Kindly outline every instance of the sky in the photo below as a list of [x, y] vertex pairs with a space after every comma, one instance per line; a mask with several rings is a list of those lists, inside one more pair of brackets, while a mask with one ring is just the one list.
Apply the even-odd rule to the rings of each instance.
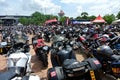
[[89, 15], [93, 15], [97, 16], [99, 15], [104, 16], [106, 14], [114, 14], [116, 15], [120, 10], [120, 0], [0, 0], [0, 15], [27, 15], [29, 16], [36, 11], [38, 11], [44, 14], [48, 14], [59, 15], [57, 14], [61, 11], [59, 10], [63, 10], [65, 14], [65, 16], [74, 17], [81, 16], [79, 15], [83, 12], [87, 12]]

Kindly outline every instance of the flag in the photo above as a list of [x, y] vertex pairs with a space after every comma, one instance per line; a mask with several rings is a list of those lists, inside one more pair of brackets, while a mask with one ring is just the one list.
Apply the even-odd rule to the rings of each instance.
[[66, 26], [68, 26], [69, 22], [69, 18], [67, 16], [66, 22]]

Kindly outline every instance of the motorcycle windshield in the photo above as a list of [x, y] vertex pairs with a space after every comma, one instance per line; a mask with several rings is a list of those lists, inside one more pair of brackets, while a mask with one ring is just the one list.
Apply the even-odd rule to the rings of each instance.
[[64, 36], [57, 35], [53, 37], [53, 42], [62, 41], [65, 39]]
[[22, 34], [17, 34], [16, 33], [15, 38], [16, 43], [21, 43], [19, 42], [25, 43], [28, 39], [28, 37], [26, 35]]

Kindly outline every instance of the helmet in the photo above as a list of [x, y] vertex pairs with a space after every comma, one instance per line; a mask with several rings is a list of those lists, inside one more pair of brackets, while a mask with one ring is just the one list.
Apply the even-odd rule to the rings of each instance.
[[112, 50], [109, 46], [105, 45], [101, 46], [97, 48], [97, 53], [98, 53], [102, 55], [107, 57], [111, 57], [112, 54], [113, 56], [113, 51]]

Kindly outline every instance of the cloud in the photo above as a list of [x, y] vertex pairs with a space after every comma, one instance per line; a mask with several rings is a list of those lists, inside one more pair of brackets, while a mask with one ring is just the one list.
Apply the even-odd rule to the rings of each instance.
[[119, 0], [114, 1], [112, 0], [111, 1], [111, 2], [106, 3], [99, 5], [94, 5], [90, 7], [89, 7], [88, 11], [90, 14], [97, 15], [102, 14], [100, 15], [113, 14], [117, 14], [120, 9], [119, 5], [120, 6]]
[[102, 15], [109, 14], [114, 13], [112, 14], [117, 14], [120, 9], [120, 0], [0, 0], [0, 14], [4, 15], [5, 13], [14, 15], [16, 14], [21, 15], [30, 15], [34, 12], [37, 11], [47, 14], [53, 14], [57, 15], [60, 10], [62, 9], [65, 13], [65, 15], [73, 17], [80, 16], [81, 13], [84, 12], [88, 12], [89, 15], [96, 15], [96, 16], [100, 14]]
[[[52, 14], [56, 14], [56, 11], [57, 13], [59, 9], [60, 11], [61, 7], [57, 5], [54, 4], [54, 2], [53, 4], [51, 0], [26, 0], [24, 3], [24, 0], [22, 2], [22, 9], [25, 11], [32, 13], [35, 11], [39, 11], [46, 14], [47, 13]], [[27, 1], [27, 5], [26, 3]]]
[[[81, 2], [77, 0], [73, 0], [76, 1], [72, 3], [76, 4], [76, 9], [77, 13], [76, 14], [75, 12], [76, 16], [81, 16], [79, 15], [83, 12], [88, 12], [89, 15], [93, 15], [98, 16], [99, 14], [103, 16], [107, 14], [115, 14], [116, 15], [120, 10], [120, 0], [110, 0], [112, 1], [104, 0], [105, 1], [101, 0], [96, 0], [98, 1], [94, 0], [84, 0], [84, 1], [80, 3]], [[71, 4], [72, 2], [73, 1], [65, 0], [66, 2], [66, 4]], [[62, 1], [64, 0], [60, 0]]]
[[70, 3], [77, 4], [90, 4], [90, 3], [94, 4], [95, 3], [96, 4], [101, 3], [105, 3], [109, 1], [107, 0], [60, 0], [61, 3], [65, 3], [70, 4]]
[[[9, 14], [14, 14], [12, 15], [16, 14], [29, 15], [36, 11], [42, 12], [45, 13], [53, 14], [57, 14], [58, 11], [60, 11], [61, 7], [57, 5], [56, 5], [50, 0], [15, 0], [17, 1], [12, 0], [6, 1], [8, 0], [0, 0], [0, 4], [3, 4], [3, 1], [5, 3], [4, 6], [3, 5], [0, 5], [0, 7], [2, 6], [3, 8], [0, 8], [0, 11], [1, 10], [3, 11], [1, 12], [0, 13], [1, 14], [3, 14], [7, 12]], [[6, 6], [5, 4], [9, 5], [10, 6]], [[3, 10], [1, 9], [6, 9], [8, 10]]]

